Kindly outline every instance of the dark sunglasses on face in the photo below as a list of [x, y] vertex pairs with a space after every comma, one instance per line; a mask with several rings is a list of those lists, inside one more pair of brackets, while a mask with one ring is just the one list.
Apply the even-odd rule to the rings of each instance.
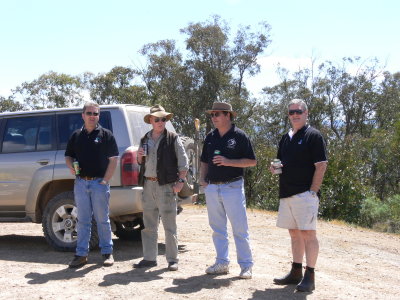
[[161, 121], [162, 122], [166, 122], [167, 119], [164, 117], [162, 118], [155, 118], [154, 121], [155, 122], [157, 123]]
[[210, 113], [211, 118], [216, 117], [218, 117], [223, 114], [225, 115], [228, 113], [226, 112], [216, 112], [214, 113]]
[[99, 114], [99, 112], [86, 112], [84, 113], [88, 116], [98, 116]]
[[301, 115], [304, 111], [300, 109], [296, 109], [292, 110], [289, 110], [289, 115], [293, 115], [296, 114]]

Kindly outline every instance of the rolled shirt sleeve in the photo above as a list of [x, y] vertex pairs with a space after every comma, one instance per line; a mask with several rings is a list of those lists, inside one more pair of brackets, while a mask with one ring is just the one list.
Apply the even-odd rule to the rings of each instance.
[[178, 136], [175, 141], [175, 152], [177, 157], [177, 161], [178, 167], [179, 172], [183, 171], [187, 171], [189, 168], [189, 160], [184, 147], [181, 140], [179, 136]]

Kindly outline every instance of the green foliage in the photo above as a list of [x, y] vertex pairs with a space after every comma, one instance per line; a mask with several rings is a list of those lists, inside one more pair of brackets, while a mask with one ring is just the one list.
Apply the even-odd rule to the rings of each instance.
[[85, 77], [90, 93], [91, 98], [99, 104], [115, 104], [119, 103], [136, 104], [149, 104], [145, 86], [135, 85], [133, 82], [135, 77], [135, 73], [133, 69], [119, 66], [120, 67], [114, 67], [110, 72], [103, 74], [99, 74], [96, 76], [87, 73]]
[[360, 217], [358, 223], [359, 225], [367, 227], [373, 227], [373, 225], [378, 223], [382, 223], [388, 220], [390, 215], [389, 206], [381, 200], [375, 197], [371, 197], [365, 199], [362, 203], [360, 211]]
[[38, 79], [36, 79], [31, 82], [25, 82], [16, 88], [13, 94], [15, 98], [22, 97], [24, 100], [24, 104], [31, 109], [58, 108], [80, 105], [83, 101], [83, 86], [79, 77], [65, 74], [60, 74], [50, 71], [49, 73], [41, 75]]
[[0, 112], [10, 112], [22, 110], [24, 109], [24, 106], [18, 102], [14, 101], [12, 97], [10, 97], [7, 99], [1, 96], [0, 97]]
[[256, 59], [266, 48], [269, 44], [268, 36], [270, 28], [266, 23], [261, 23], [261, 30], [256, 33], [252, 32], [250, 27], [241, 27], [232, 39], [229, 26], [217, 16], [205, 22], [191, 23], [185, 28], [181, 29], [181, 33], [187, 35], [185, 56], [176, 46], [176, 42], [172, 40], [164, 40], [145, 45], [140, 52], [147, 58], [147, 67], [136, 71], [141, 76], [153, 103], [160, 103], [168, 110], [172, 111], [175, 115], [174, 120], [178, 131], [186, 135], [193, 135], [194, 131], [193, 120], [198, 117], [202, 124], [206, 124], [206, 133], [211, 130], [211, 122], [204, 112], [216, 101], [222, 101], [231, 102], [239, 113], [246, 112], [251, 113], [251, 105], [248, 101], [248, 94], [244, 82], [244, 75], [254, 76], [260, 70]]
[[366, 198], [363, 202], [360, 211], [360, 218], [358, 222], [359, 225], [363, 226], [377, 229], [381, 231], [394, 232], [400, 233], [400, 194], [391, 197], [386, 200], [388, 201], [383, 201], [375, 197]]
[[321, 189], [322, 193], [320, 204], [320, 213], [323, 218], [330, 219], [340, 219], [349, 222], [354, 222], [358, 219], [361, 206], [363, 199], [370, 194], [369, 187], [364, 184], [365, 178], [363, 163], [363, 159], [359, 156], [357, 151], [358, 147], [357, 143], [350, 139], [346, 139], [344, 144], [334, 141], [328, 144], [328, 165], [323, 184]]

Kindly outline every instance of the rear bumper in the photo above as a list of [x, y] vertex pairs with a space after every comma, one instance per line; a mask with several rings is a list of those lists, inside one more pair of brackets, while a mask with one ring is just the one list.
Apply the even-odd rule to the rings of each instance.
[[139, 213], [143, 211], [142, 200], [142, 195], [143, 187], [111, 187], [110, 206], [110, 217]]

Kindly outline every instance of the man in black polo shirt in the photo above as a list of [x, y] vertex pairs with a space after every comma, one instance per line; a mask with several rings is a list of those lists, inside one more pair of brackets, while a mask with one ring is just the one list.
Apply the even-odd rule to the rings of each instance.
[[[109, 182], [115, 170], [119, 153], [115, 139], [112, 132], [102, 127], [98, 124], [100, 111], [99, 104], [92, 102], [88, 102], [84, 104], [82, 116], [84, 122], [84, 126], [73, 133], [69, 140], [65, 153], [65, 161], [72, 174], [76, 176], [74, 188], [75, 203], [77, 207], [78, 220], [77, 227], [77, 240], [76, 255], [69, 265], [72, 268], [80, 267], [87, 263], [87, 258], [89, 250], [89, 243], [91, 232], [92, 215], [95, 218], [99, 237], [99, 244], [103, 258], [103, 266], [111, 266], [114, 262], [112, 254], [113, 250], [112, 234], [109, 217], [109, 207], [110, 187]], [[79, 174], [76, 174], [73, 164], [74, 160], [79, 163]]]
[[[320, 132], [307, 124], [308, 112], [306, 103], [300, 99], [293, 99], [288, 106], [288, 111], [292, 129], [282, 137], [279, 145], [277, 157], [281, 160], [282, 166], [279, 183], [279, 191], [280, 203], [278, 215], [277, 226], [288, 229], [291, 239], [293, 259], [291, 271], [285, 277], [273, 279], [275, 283], [280, 285], [293, 284], [298, 284], [296, 288], [298, 291], [309, 292], [315, 289], [315, 278], [314, 270], [319, 250], [319, 245], [316, 234], [316, 225], [319, 203], [318, 193], [322, 183], [327, 164], [326, 145]], [[302, 264], [304, 253], [306, 258], [306, 270], [303, 278], [302, 269]]]
[[248, 279], [252, 277], [253, 260], [249, 240], [243, 177], [245, 167], [256, 166], [255, 154], [249, 139], [243, 131], [235, 126], [232, 121], [236, 114], [229, 103], [216, 102], [208, 113], [211, 117], [215, 129], [206, 136], [201, 157], [201, 170], [200, 183], [204, 188], [210, 227], [213, 231], [213, 240], [217, 255], [214, 264], [206, 269], [206, 274], [226, 274], [229, 270], [228, 235], [227, 230], [227, 218], [230, 221], [234, 237], [237, 253], [237, 260], [241, 268], [239, 278]]

